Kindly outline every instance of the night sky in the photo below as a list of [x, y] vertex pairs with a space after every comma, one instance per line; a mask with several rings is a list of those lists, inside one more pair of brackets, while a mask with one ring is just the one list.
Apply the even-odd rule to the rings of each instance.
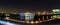
[[9, 10], [13, 10], [17, 9], [19, 11], [36, 11], [47, 10], [51, 10], [53, 8], [60, 8], [60, 0], [0, 0], [0, 9], [4, 9], [7, 10], [5, 9]]

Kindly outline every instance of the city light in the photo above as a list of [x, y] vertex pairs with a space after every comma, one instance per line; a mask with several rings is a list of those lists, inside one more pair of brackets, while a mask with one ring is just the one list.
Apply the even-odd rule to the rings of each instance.
[[5, 19], [9, 19], [9, 17], [5, 17]]
[[34, 19], [34, 15], [36, 14], [30, 13], [26, 12], [28, 13], [24, 13], [25, 17], [25, 20], [33, 20]]
[[26, 23], [31, 23], [28, 21], [26, 21]]
[[[14, 22], [22, 22], [22, 23], [35, 24], [35, 23], [38, 24], [38, 23], [46, 22], [46, 21], [49, 21], [54, 19], [60, 19], [60, 16], [59, 13], [60, 13], [60, 10], [57, 9], [57, 10], [52, 10], [53, 12], [48, 11], [48, 12], [44, 11], [43, 12], [31, 13], [30, 12], [26, 12], [26, 13], [18, 13], [19, 16], [19, 19], [17, 18], [17, 19], [8, 17], [10, 16], [10, 14], [5, 14], [6, 17], [5, 17], [5, 20], [8, 20], [8, 21], [14, 21]], [[16, 15], [17, 13], [13, 14]], [[56, 14], [54, 14], [55, 12]], [[51, 15], [51, 18], [50, 18]], [[35, 17], [35, 16], [37, 16]], [[38, 14], [38, 15], [37, 14]], [[13, 16], [12, 17], [13, 17]], [[41, 17], [41, 18], [40, 17]], [[18, 20], [17, 20], [18, 19]], [[32, 21], [33, 20], [33, 21]]]
[[38, 15], [40, 15], [40, 12], [38, 12]]
[[45, 15], [46, 13], [46, 11], [45, 11], [41, 14]]
[[54, 14], [60, 14], [60, 9], [54, 9], [52, 10]]
[[52, 11], [56, 12], [57, 10], [59, 13], [60, 9], [53, 9]]
[[39, 23], [42, 23], [44, 21], [39, 21]]
[[35, 21], [36, 24], [40, 22], [39, 21]]
[[29, 23], [33, 24], [36, 22], [32, 21]]
[[6, 16], [10, 16], [10, 14], [5, 14]]

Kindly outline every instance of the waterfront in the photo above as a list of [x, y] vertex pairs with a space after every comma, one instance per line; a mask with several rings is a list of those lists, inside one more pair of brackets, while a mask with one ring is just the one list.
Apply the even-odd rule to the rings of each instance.
[[7, 25], [59, 25], [60, 23], [60, 14], [58, 13], [60, 13], [58, 9], [58, 11], [56, 10], [57, 11], [53, 10], [52, 14], [51, 12], [48, 12], [48, 13], [44, 11], [43, 13], [38, 12], [40, 13], [32, 13], [28, 12], [22, 13], [13, 13], [15, 14], [11, 13], [1, 13], [0, 16], [0, 24]]
[[33, 24], [21, 23], [9, 21], [4, 20], [0, 20], [0, 24], [3, 25], [60, 25], [60, 19], [56, 19], [54, 20], [53, 20], [41, 23], [37, 24]]

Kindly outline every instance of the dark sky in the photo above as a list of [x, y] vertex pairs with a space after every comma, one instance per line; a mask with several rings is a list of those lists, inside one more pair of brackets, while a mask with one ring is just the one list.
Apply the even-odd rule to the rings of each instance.
[[60, 0], [0, 0], [0, 8], [7, 9], [12, 9], [10, 10], [14, 9], [12, 10], [17, 9], [19, 9], [23, 11], [24, 10], [29, 10], [33, 11], [44, 10], [51, 10], [53, 8], [60, 8]]

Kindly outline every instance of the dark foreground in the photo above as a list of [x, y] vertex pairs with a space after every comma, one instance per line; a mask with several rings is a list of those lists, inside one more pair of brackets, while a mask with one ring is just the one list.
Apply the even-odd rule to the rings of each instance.
[[9, 21], [4, 20], [0, 20], [0, 25], [60, 25], [60, 19], [55, 19], [57, 20], [53, 20], [46, 22], [45, 22], [38, 24], [32, 24], [20, 23]]

